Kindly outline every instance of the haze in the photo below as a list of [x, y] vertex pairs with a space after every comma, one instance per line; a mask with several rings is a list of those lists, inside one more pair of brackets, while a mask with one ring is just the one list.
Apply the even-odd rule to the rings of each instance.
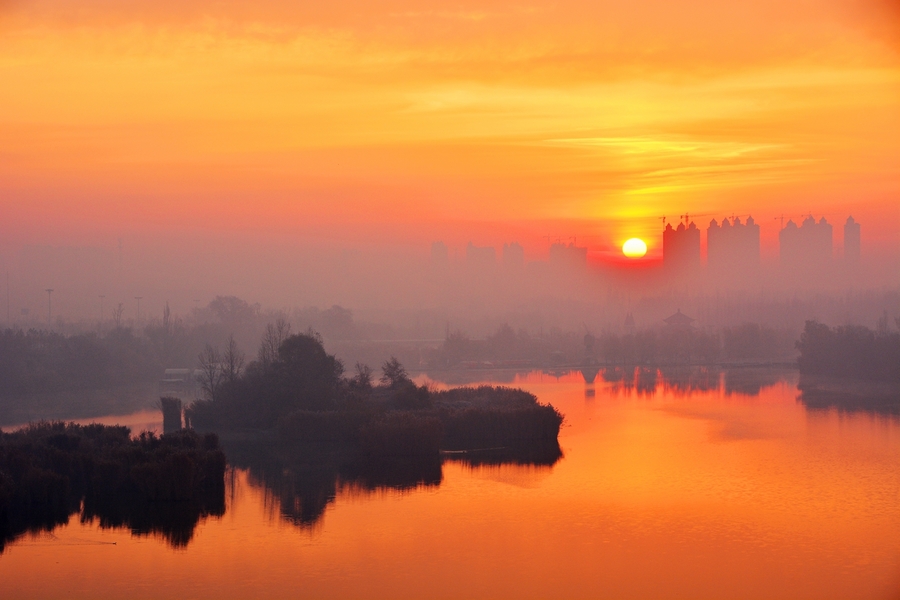
[[[8, 276], [7, 319], [18, 326], [45, 322], [52, 288], [52, 320], [96, 321], [102, 294], [109, 308], [123, 302], [130, 319], [159, 314], [166, 300], [181, 315], [227, 294], [274, 309], [338, 304], [383, 320], [393, 313], [430, 315], [440, 334], [451, 319], [474, 330], [483, 316], [488, 331], [515, 313], [529, 326], [616, 326], [641, 297], [656, 298], [645, 324], [674, 311], [672, 294], [687, 297], [749, 288], [774, 306], [798, 293], [888, 293], [887, 300], [854, 300], [817, 316], [870, 324], [895, 302], [900, 270], [900, 12], [889, 0], [718, 2], [463, 2], [427, 9], [415, 2], [252, 3], [186, 1], [0, 1], [0, 267]], [[689, 213], [704, 233], [711, 218], [752, 215], [760, 227], [762, 272], [750, 278], [673, 281], [661, 273], [663, 220], [676, 224]], [[834, 265], [843, 259], [842, 225], [850, 214], [862, 225], [862, 256], [852, 275], [799, 281], [780, 270], [778, 236], [783, 223], [811, 215], [834, 224]], [[549, 263], [550, 245], [558, 242], [587, 248], [587, 266], [577, 273], [561, 273]], [[524, 249], [524, 274], [498, 279], [503, 245], [516, 242]], [[497, 269], [472, 273], [466, 262], [466, 244], [497, 249]], [[619, 247], [634, 236], [649, 244], [646, 258], [626, 262]], [[435, 240], [448, 246], [448, 272], [436, 271], [430, 254]]]

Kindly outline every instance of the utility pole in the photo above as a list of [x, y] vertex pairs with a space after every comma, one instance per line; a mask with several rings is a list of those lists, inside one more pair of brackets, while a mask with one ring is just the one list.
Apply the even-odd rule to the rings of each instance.
[[134, 298], [137, 302], [137, 323], [139, 326], [140, 318], [140, 300], [141, 302], [142, 297], [139, 296]]
[[52, 293], [54, 290], [50, 288], [45, 290], [48, 294], [48, 328], [52, 329]]
[[105, 297], [106, 296], [101, 294], [100, 296], [99, 294], [100, 302], [100, 319], [98, 329], [101, 336], [102, 334], [103, 312], [103, 302]]

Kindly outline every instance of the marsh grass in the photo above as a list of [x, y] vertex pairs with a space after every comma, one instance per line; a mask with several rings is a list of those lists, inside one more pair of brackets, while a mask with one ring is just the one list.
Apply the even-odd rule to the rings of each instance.
[[0, 548], [23, 533], [47, 530], [68, 522], [70, 516], [81, 511], [82, 521], [99, 520], [101, 527], [130, 527], [135, 534], [158, 533], [174, 546], [184, 545], [191, 538], [195, 524], [205, 516], [223, 514], [225, 458], [214, 434], [200, 435], [188, 430], [158, 437], [148, 432], [133, 440], [127, 427], [40, 421], [14, 433], [0, 433]]

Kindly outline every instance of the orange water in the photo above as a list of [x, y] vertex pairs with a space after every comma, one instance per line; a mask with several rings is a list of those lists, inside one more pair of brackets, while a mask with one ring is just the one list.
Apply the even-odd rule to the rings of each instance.
[[155, 537], [134, 537], [128, 530], [102, 530], [73, 518], [68, 526], [11, 544], [0, 558], [2, 598], [326, 598], [900, 598], [900, 421], [866, 412], [808, 411], [798, 400], [792, 375], [754, 395], [727, 392], [722, 384], [705, 390], [659, 382], [649, 392], [601, 382], [588, 387], [577, 372], [559, 379], [534, 373], [515, 382], [557, 406], [568, 418], [559, 440], [566, 456], [552, 468], [506, 466], [474, 469], [446, 462], [441, 485], [406, 492], [342, 490], [313, 528], [300, 528], [281, 518], [278, 503], [242, 471], [236, 472], [224, 518], [203, 521], [186, 549], [175, 550]]

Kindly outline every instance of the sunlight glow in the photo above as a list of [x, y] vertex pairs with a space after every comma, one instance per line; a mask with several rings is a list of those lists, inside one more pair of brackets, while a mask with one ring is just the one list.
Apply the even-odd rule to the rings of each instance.
[[640, 258], [646, 255], [647, 251], [647, 246], [645, 242], [638, 238], [631, 238], [624, 243], [622, 247], [622, 251], [625, 256], [631, 258]]

